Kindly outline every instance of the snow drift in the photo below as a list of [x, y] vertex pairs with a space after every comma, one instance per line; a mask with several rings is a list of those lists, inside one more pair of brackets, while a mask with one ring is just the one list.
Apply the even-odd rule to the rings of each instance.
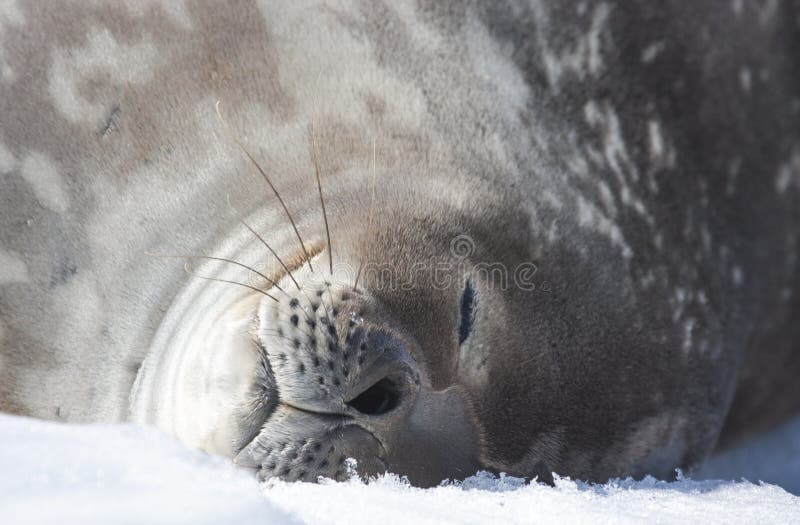
[[[695, 476], [718, 477], [737, 481], [681, 479], [677, 482], [613, 480], [601, 486], [556, 477], [556, 488], [527, 483], [522, 479], [479, 474], [461, 483], [452, 483], [426, 490], [411, 487], [395, 476], [385, 476], [366, 485], [356, 479], [343, 483], [324, 482], [320, 484], [271, 482], [260, 486], [248, 472], [234, 468], [227, 460], [190, 450], [155, 430], [128, 425], [68, 425], [0, 415], [0, 522], [11, 524], [44, 523], [152, 523], [343, 523], [484, 523], [491, 520], [506, 523], [555, 522], [683, 522], [696, 519], [711, 523], [800, 522], [800, 499], [789, 491], [800, 492], [800, 419], [744, 448], [719, 456]], [[783, 487], [758, 480], [782, 483]]]

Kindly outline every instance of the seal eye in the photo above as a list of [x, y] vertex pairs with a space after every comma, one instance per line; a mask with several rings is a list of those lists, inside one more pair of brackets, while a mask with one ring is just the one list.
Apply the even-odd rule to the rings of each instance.
[[464, 290], [462, 294], [460, 305], [460, 320], [458, 328], [459, 340], [459, 346], [466, 341], [470, 334], [474, 323], [476, 306], [476, 294], [470, 279], [467, 279]]

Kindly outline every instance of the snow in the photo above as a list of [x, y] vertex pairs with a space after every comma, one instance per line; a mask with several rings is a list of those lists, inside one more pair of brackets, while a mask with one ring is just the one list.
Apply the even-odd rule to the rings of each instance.
[[[71, 425], [0, 415], [0, 523], [110, 524], [115, 523], [347, 523], [483, 523], [488, 521], [509, 523], [552, 522], [587, 523], [680, 522], [700, 520], [711, 523], [800, 523], [800, 497], [789, 492], [800, 493], [800, 418], [743, 448], [718, 456], [694, 476], [739, 480], [733, 481], [680, 479], [676, 482], [615, 480], [600, 486], [557, 477], [555, 488], [526, 483], [520, 479], [479, 474], [461, 483], [424, 490], [411, 487], [392, 474], [365, 484], [355, 478], [342, 484], [324, 480], [321, 484], [270, 482], [260, 485], [249, 472], [234, 468], [229, 461], [187, 449], [156, 430], [129, 425]], [[781, 485], [740, 480], [743, 476], [756, 481], [762, 478]]]
[[800, 495], [800, 416], [791, 421], [747, 444], [734, 450], [724, 452], [714, 458], [694, 475], [698, 477], [724, 479], [738, 479], [742, 477], [751, 480], [758, 480], [775, 484], [796, 495]]
[[155, 430], [127, 424], [113, 425], [69, 425], [1, 415], [0, 423], [0, 523], [20, 525], [29, 523], [90, 524], [135, 523], [140, 524], [193, 523], [278, 523], [292, 520], [289, 516], [264, 499], [256, 482], [249, 476], [233, 467], [229, 461], [190, 450]]

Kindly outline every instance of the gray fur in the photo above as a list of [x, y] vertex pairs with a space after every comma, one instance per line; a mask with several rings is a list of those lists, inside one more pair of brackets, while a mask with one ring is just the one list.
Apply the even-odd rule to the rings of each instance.
[[[210, 382], [199, 399], [213, 399], [221, 384], [242, 387], [211, 426], [208, 449], [241, 458], [274, 476], [317, 442], [333, 445], [336, 453], [291, 477], [339, 474], [339, 455], [356, 455], [368, 473], [388, 467], [424, 484], [466, 475], [477, 467], [528, 475], [542, 470], [602, 481], [610, 476], [669, 473], [676, 466], [693, 466], [717, 446], [735, 442], [798, 410], [800, 369], [800, 9], [797, 2], [66, 2], [54, 11], [47, 3], [5, 1], [0, 8], [0, 409], [47, 419], [117, 422], [131, 417], [129, 398], [134, 388], [134, 420], [149, 421], [175, 433], [183, 423], [159, 419], [158, 397], [166, 372], [157, 363], [188, 349], [173, 346], [179, 339], [199, 344], [197, 331], [209, 330], [209, 339], [236, 348], [207, 316], [213, 310], [233, 325], [250, 321], [223, 317], [249, 291], [191, 278], [177, 261], [148, 257], [145, 252], [211, 254], [275, 268], [273, 257], [237, 222], [244, 217], [288, 258], [299, 250], [291, 228], [260, 176], [229, 137], [214, 114], [216, 100], [236, 133], [265, 166], [310, 245], [326, 247], [311, 158], [310, 121], [315, 107], [317, 142], [336, 262], [354, 269], [363, 261], [408, 273], [419, 262], [469, 263], [451, 273], [458, 286], [431, 286], [431, 266], [413, 275], [412, 287], [388, 288], [379, 273], [366, 274], [359, 287], [369, 306], [364, 328], [384, 330], [421, 383], [391, 423], [379, 428], [344, 409], [336, 417], [351, 417], [353, 439], [330, 437], [331, 429], [305, 413], [294, 414], [274, 394], [258, 408], [246, 408], [255, 390], [232, 381]], [[512, 286], [503, 291], [474, 269], [502, 263], [507, 269], [535, 263], [535, 290]], [[478, 297], [473, 333], [459, 349], [457, 329], [463, 279], [474, 279]], [[264, 347], [277, 396], [315, 391], [296, 375], [279, 376], [280, 342]], [[361, 375], [356, 367], [328, 399], [347, 404]], [[372, 142], [377, 139], [377, 212], [369, 225]], [[206, 264], [196, 273], [242, 281], [250, 278], [233, 268]], [[467, 258], [455, 257], [450, 242], [465, 234], [473, 244]], [[307, 348], [291, 355], [289, 367], [312, 361]], [[286, 433], [285, 454], [273, 459], [275, 436]], [[351, 281], [338, 277], [331, 285], [344, 289]], [[244, 369], [261, 362], [256, 349]], [[347, 324], [349, 310], [330, 319]]]

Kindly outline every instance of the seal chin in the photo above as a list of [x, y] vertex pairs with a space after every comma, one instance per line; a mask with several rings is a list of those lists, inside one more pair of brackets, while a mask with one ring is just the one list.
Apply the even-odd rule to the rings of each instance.
[[363, 427], [353, 423], [352, 419], [336, 415], [311, 413], [282, 404], [275, 412], [261, 433], [234, 458], [235, 464], [257, 470], [259, 479], [279, 478], [290, 481], [316, 481], [320, 476], [341, 481], [357, 472], [361, 477], [381, 474], [387, 471], [386, 452], [381, 443], [374, 435]]

